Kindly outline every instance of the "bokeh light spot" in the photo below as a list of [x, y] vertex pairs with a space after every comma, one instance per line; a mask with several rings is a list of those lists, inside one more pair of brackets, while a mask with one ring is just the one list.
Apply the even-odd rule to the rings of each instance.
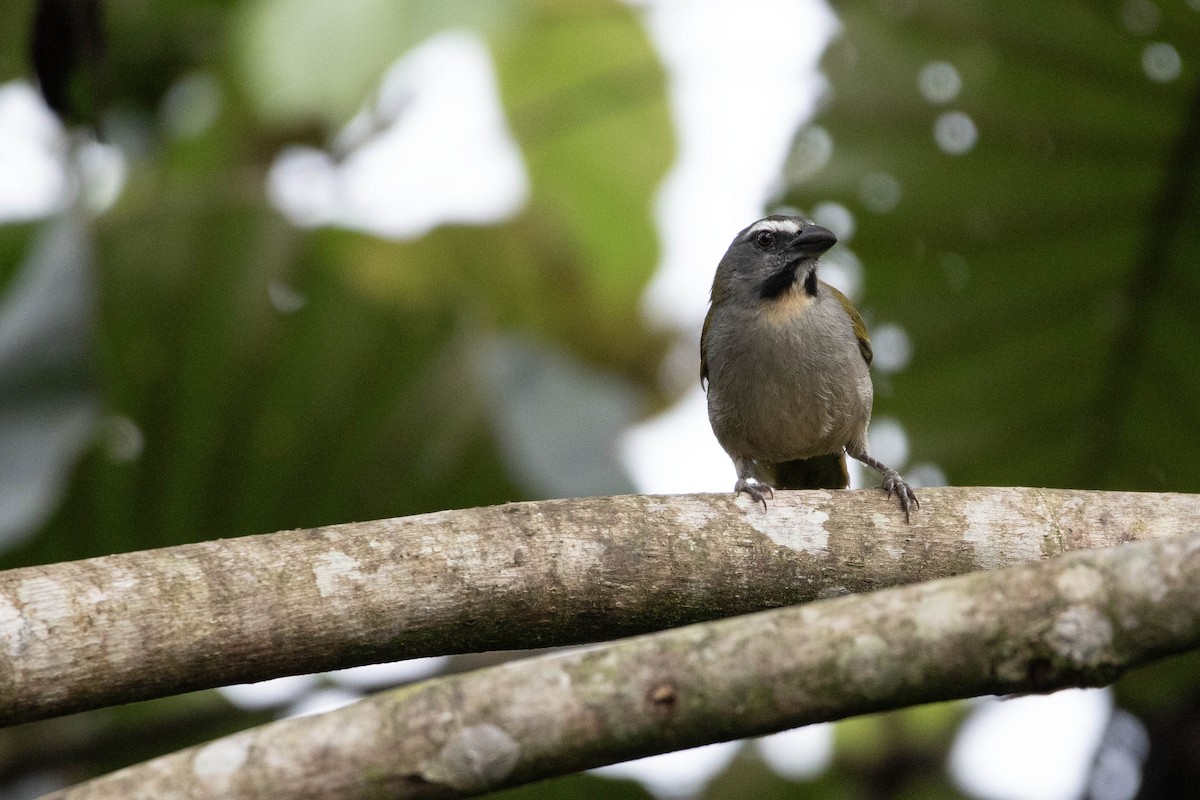
[[294, 313], [302, 309], [307, 303], [307, 297], [291, 286], [277, 279], [269, 281], [267, 289], [269, 302], [277, 312], [284, 314]]
[[1070, 800], [1082, 796], [1098, 745], [1109, 718], [1112, 705], [1111, 691], [1104, 689], [1069, 689], [1049, 695], [1019, 697], [1003, 701], [985, 701], [977, 705], [958, 731], [949, 758], [951, 774], [959, 787], [971, 796], [1008, 800]]
[[785, 169], [790, 181], [801, 182], [810, 178], [822, 169], [832, 157], [834, 146], [832, 137], [824, 127], [812, 126], [799, 133], [787, 160]]
[[921, 92], [927, 101], [934, 104], [945, 104], [951, 102], [958, 96], [962, 86], [962, 79], [957, 69], [951, 63], [939, 61], [928, 63], [922, 67], [918, 75], [918, 85]]
[[1155, 42], [1147, 45], [1142, 54], [1142, 63], [1143, 69], [1148, 77], [1155, 82], [1166, 83], [1174, 80], [1179, 77], [1182, 71], [1182, 60], [1176, 48], [1166, 42]]
[[1091, 800], [1132, 800], [1141, 788], [1143, 767], [1150, 745], [1148, 734], [1145, 726], [1137, 717], [1121, 709], [1114, 709], [1095, 757], [1095, 763], [1089, 786]]
[[884, 373], [893, 373], [904, 369], [912, 359], [912, 341], [903, 327], [892, 323], [886, 323], [876, 327], [871, 336], [874, 355], [872, 366]]
[[894, 469], [902, 469], [907, 462], [909, 455], [909, 445], [907, 435], [900, 422], [892, 418], [885, 417], [874, 420], [871, 424], [868, 433], [869, 449], [875, 458]]
[[812, 221], [829, 229], [837, 236], [840, 242], [848, 242], [854, 235], [856, 224], [853, 214], [843, 204], [832, 202], [823, 202], [814, 208], [812, 214]]
[[79, 172], [82, 179], [81, 196], [84, 205], [92, 212], [98, 214], [108, 210], [118, 199], [125, 184], [127, 172], [126, 160], [121, 150], [114, 146], [96, 141], [88, 141], [78, 147], [76, 155]]
[[834, 742], [833, 725], [826, 723], [807, 726], [770, 735], [755, 741], [756, 748], [763, 760], [776, 774], [793, 781], [810, 780], [822, 774], [828, 767], [832, 759]]
[[271, 166], [267, 178], [268, 195], [293, 224], [302, 227], [311, 227], [331, 222], [336, 212], [338, 192], [336, 167], [331, 157], [323, 151], [309, 147], [294, 146], [283, 149]]
[[165, 94], [159, 109], [159, 113], [163, 128], [169, 135], [182, 139], [197, 138], [210, 130], [219, 115], [221, 104], [221, 92], [216, 78], [209, 73], [193, 72], [177, 80]]
[[140, 457], [144, 449], [144, 436], [139, 426], [129, 417], [118, 414], [112, 414], [102, 421], [100, 429], [100, 441], [104, 452], [113, 464], [126, 464], [134, 462]]
[[944, 470], [935, 464], [929, 463], [921, 463], [908, 468], [905, 473], [905, 477], [912, 486], [917, 488], [926, 487], [939, 487], [948, 485], [948, 480]]
[[821, 279], [830, 284], [841, 291], [853, 300], [857, 299], [861, 292], [864, 272], [861, 260], [850, 248], [844, 245], [837, 245], [822, 259], [820, 271]]
[[863, 178], [859, 186], [859, 196], [864, 206], [875, 213], [884, 214], [889, 213], [897, 207], [902, 195], [901, 183], [892, 175], [882, 172], [877, 172], [868, 175]]
[[978, 137], [977, 129], [971, 117], [963, 112], [956, 111], [944, 113], [937, 118], [934, 127], [934, 139], [940, 149], [951, 155], [959, 155], [964, 154], [971, 150], [976, 144]]

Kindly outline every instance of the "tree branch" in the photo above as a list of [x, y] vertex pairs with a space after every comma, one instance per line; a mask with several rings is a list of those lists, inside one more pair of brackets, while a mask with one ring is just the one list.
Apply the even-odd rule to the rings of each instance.
[[13, 723], [215, 686], [416, 656], [590, 642], [832, 596], [996, 567], [1083, 549], [1192, 530], [1200, 512], [1200, 496], [1023, 489], [947, 488], [923, 490], [921, 511], [909, 526], [879, 491], [780, 492], [767, 512], [728, 495], [628, 496], [522, 503], [209, 542], [0, 572], [0, 723]]
[[1200, 533], [1069, 555], [1053, 560], [766, 612], [642, 636], [589, 651], [528, 659], [393, 690], [326, 714], [276, 722], [135, 766], [49, 796], [57, 800], [129, 800], [138, 798], [321, 799], [461, 797], [659, 752], [930, 701], [1108, 683], [1124, 668], [1200, 646]]

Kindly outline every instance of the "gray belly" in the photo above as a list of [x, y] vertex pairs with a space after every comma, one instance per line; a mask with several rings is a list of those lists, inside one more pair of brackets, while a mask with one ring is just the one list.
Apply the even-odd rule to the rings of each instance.
[[710, 341], [708, 407], [710, 419], [718, 441], [731, 456], [773, 462], [804, 458], [841, 451], [848, 443], [864, 440], [871, 411], [872, 393], [868, 369], [852, 335], [829, 325], [797, 324], [786, 330], [766, 329], [755, 331], [746, 340], [754, 344], [745, 349]]

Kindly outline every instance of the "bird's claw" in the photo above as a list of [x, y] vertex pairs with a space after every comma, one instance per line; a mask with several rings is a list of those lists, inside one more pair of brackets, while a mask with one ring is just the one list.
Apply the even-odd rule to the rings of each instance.
[[735, 492], [735, 498], [742, 493], [747, 493], [755, 503], [762, 503], [764, 510], [767, 510], [766, 497], [773, 497], [773, 490], [771, 486], [756, 481], [739, 478], [734, 488]]
[[881, 486], [886, 491], [889, 498], [896, 496], [904, 513], [906, 524], [910, 523], [910, 510], [919, 510], [920, 506], [918, 498], [910, 485], [897, 473], [893, 471], [885, 474]]

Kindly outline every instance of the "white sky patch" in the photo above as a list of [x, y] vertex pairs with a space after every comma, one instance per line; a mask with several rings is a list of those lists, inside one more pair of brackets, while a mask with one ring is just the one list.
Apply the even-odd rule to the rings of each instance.
[[842, 244], [848, 243], [852, 238], [856, 227], [856, 223], [852, 212], [841, 203], [829, 202], [822, 202], [812, 210], [812, 221], [831, 230]]
[[736, 476], [732, 463], [713, 435], [708, 421], [706, 395], [700, 387], [697, 367], [696, 387], [673, 407], [659, 415], [629, 429], [621, 441], [622, 460], [639, 489], [645, 493], [662, 494], [732, 491]]
[[288, 709], [283, 716], [287, 718], [307, 716], [332, 711], [350, 704], [362, 698], [362, 694], [341, 688], [327, 688], [305, 695]]
[[627, 778], [636, 780], [659, 800], [673, 800], [698, 796], [710, 780], [724, 770], [741, 746], [741, 742], [726, 742], [678, 751], [616, 764], [592, 770], [594, 774], [614, 778]]
[[868, 442], [870, 451], [875, 458], [894, 469], [901, 470], [908, 461], [909, 453], [908, 439], [903, 427], [897, 420], [890, 418], [877, 418], [870, 424], [868, 432]]
[[17, 80], [0, 85], [0, 222], [38, 218], [63, 208], [67, 194], [67, 173], [65, 168], [66, 136], [57, 119], [41, 100], [35, 88], [25, 80]]
[[259, 710], [294, 702], [312, 691], [319, 681], [316, 675], [298, 675], [284, 677], [248, 684], [236, 684], [217, 689], [230, 702], [241, 709]]
[[115, 146], [79, 137], [72, 142], [55, 115], [44, 103], [34, 86], [22, 79], [0, 85], [0, 222], [37, 219], [61, 212], [76, 199], [81, 200], [82, 208], [94, 214], [104, 213], [114, 204], [124, 186], [127, 169], [124, 155]]
[[664, 62], [669, 79], [669, 101], [678, 133], [678, 157], [660, 192], [656, 208], [663, 249], [662, 261], [645, 298], [649, 314], [669, 325], [698, 330], [706, 312], [707, 294], [715, 267], [734, 235], [750, 222], [764, 215], [764, 207], [776, 186], [798, 125], [813, 112], [822, 84], [815, 66], [837, 26], [832, 10], [817, 0], [750, 0], [734, 5], [718, 0], [639, 0], [651, 38]]
[[1106, 689], [1071, 689], [1044, 696], [1029, 696], [1006, 700], [989, 700], [979, 705], [962, 725], [950, 755], [950, 766], [953, 777], [962, 789], [983, 800], [1073, 800], [1081, 796], [1112, 708], [1111, 692]]
[[755, 740], [755, 744], [760, 756], [777, 774], [790, 780], [806, 780], [815, 778], [827, 769], [832, 759], [834, 747], [832, 724], [817, 724], [782, 732]]
[[[384, 77], [376, 104], [347, 125], [343, 141], [368, 136], [351, 148], [340, 165], [330, 154], [309, 148], [294, 148], [281, 154], [268, 176], [271, 198], [298, 225], [337, 224], [392, 238], [417, 238], [442, 223], [488, 224], [503, 221], [520, 210], [529, 195], [529, 182], [520, 151], [509, 130], [500, 101], [492, 58], [483, 40], [474, 34], [456, 29], [432, 37], [402, 56]], [[381, 131], [369, 136], [377, 118], [395, 119]]]
[[449, 661], [449, 656], [435, 656], [349, 668], [326, 673], [326, 677], [339, 686], [355, 690], [368, 691], [415, 681], [434, 676], [444, 670]]

